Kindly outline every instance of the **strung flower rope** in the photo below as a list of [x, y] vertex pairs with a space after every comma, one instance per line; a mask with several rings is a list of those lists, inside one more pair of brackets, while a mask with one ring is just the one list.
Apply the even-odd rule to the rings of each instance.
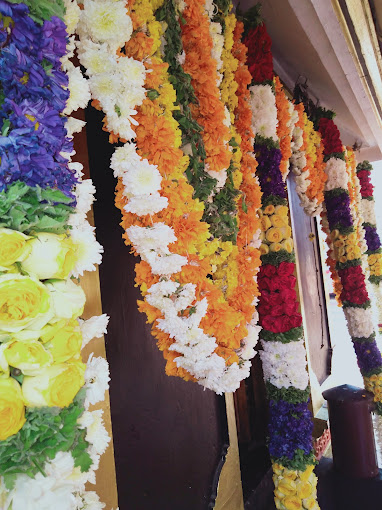
[[96, 493], [84, 490], [86, 482], [95, 483], [95, 471], [110, 439], [103, 425], [102, 411], [92, 411], [88, 407], [102, 400], [109, 381], [107, 361], [102, 358], [90, 358], [86, 365], [81, 358], [81, 349], [93, 338], [101, 336], [106, 330], [108, 317], [93, 317], [86, 321], [79, 319], [85, 304], [85, 293], [69, 278], [81, 276], [85, 270], [93, 270], [101, 260], [102, 247], [95, 241], [94, 230], [85, 220], [92, 203], [95, 190], [90, 180], [81, 180], [83, 166], [70, 160], [75, 154], [72, 143], [73, 133], [81, 130], [83, 123], [67, 117], [72, 111], [88, 103], [89, 93], [82, 76], [69, 60], [73, 54], [73, 33], [80, 14], [77, 2], [68, 1], [53, 6], [42, 2], [30, 3], [31, 12], [24, 3], [0, 2], [0, 30], [3, 40], [0, 83], [4, 97], [0, 111], [3, 127], [3, 139], [1, 159], [3, 180], [0, 196], [1, 223], [0, 234], [0, 373], [0, 505], [3, 510], [33, 508], [47, 510], [59, 500], [62, 508], [85, 509], [91, 504], [96, 508], [104, 508]]
[[261, 219], [263, 240], [261, 245], [262, 263], [257, 280], [261, 293], [258, 309], [262, 329], [260, 336], [263, 349], [260, 353], [269, 400], [269, 449], [273, 465], [276, 507], [280, 509], [300, 508], [317, 509], [316, 492], [317, 479], [313, 473], [314, 461], [312, 442], [312, 417], [309, 408], [309, 381], [306, 366], [306, 355], [303, 338], [302, 317], [298, 311], [293, 244], [289, 222], [285, 187], [280, 167], [282, 156], [278, 143], [276, 101], [270, 83], [273, 73], [271, 63], [270, 40], [264, 24], [258, 19], [258, 12], [253, 10], [254, 18], [249, 19], [245, 42], [249, 48], [248, 61], [254, 84], [250, 89], [252, 106], [252, 128], [255, 134], [255, 152], [258, 163], [257, 172], [263, 194], [262, 198]]
[[377, 306], [379, 327], [381, 331], [382, 317], [382, 253], [381, 242], [377, 230], [375, 211], [375, 204], [373, 194], [373, 186], [371, 182], [371, 175], [372, 165], [367, 161], [357, 164], [356, 170], [361, 188], [360, 192], [361, 196], [361, 206], [363, 226], [365, 233], [365, 240], [367, 244], [367, 250], [366, 250], [369, 275], [369, 280], [372, 285], [373, 293]]
[[280, 164], [280, 170], [283, 176], [283, 180], [285, 181], [289, 172], [289, 161], [292, 154], [290, 129], [291, 119], [292, 118], [290, 109], [289, 102], [286, 96], [279, 78], [277, 76], [274, 78], [275, 86], [275, 92], [278, 124], [277, 125], [277, 135], [279, 140], [282, 157]]
[[377, 413], [382, 415], [382, 357], [376, 342], [369, 297], [367, 291], [361, 257], [362, 255], [350, 205], [351, 201], [348, 184], [349, 176], [346, 170], [345, 153], [342, 146], [339, 132], [332, 119], [333, 113], [318, 109], [318, 124], [324, 145], [324, 154], [327, 161], [326, 170], [328, 177], [325, 193], [325, 201], [328, 222], [334, 247], [334, 254], [337, 261], [336, 266], [342, 285], [341, 299], [349, 331], [356, 354], [359, 367], [363, 376], [366, 389], [373, 392]]

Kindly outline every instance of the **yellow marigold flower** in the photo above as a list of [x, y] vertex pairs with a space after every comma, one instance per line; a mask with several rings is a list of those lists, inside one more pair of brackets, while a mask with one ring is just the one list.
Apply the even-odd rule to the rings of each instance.
[[270, 247], [270, 251], [274, 252], [278, 252], [283, 248], [281, 243], [273, 242], [275, 243], [271, 243]]
[[274, 214], [275, 210], [275, 209], [274, 205], [270, 204], [264, 208], [264, 214], [269, 215], [270, 215]]

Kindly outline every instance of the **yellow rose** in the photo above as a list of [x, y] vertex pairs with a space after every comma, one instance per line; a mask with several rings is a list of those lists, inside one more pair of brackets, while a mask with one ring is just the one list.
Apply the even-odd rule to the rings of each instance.
[[273, 242], [275, 243], [271, 243], [270, 247], [269, 247], [272, 252], [277, 252], [281, 250], [282, 249], [282, 245], [279, 243]]
[[286, 478], [282, 478], [279, 483], [277, 489], [281, 492], [286, 496], [291, 496], [296, 494], [297, 490], [295, 481]]
[[22, 385], [22, 391], [25, 403], [30, 407], [41, 407], [45, 406], [54, 407], [66, 407], [71, 403], [78, 392], [85, 383], [84, 376], [86, 365], [80, 361], [71, 361], [71, 362], [53, 365], [40, 371], [39, 375], [32, 377], [28, 376], [24, 377]]
[[292, 253], [293, 251], [294, 246], [293, 241], [290, 237], [289, 239], [284, 240], [281, 244], [282, 248], [288, 252], [288, 253]]
[[274, 227], [269, 228], [266, 233], [266, 238], [269, 242], [273, 243], [274, 242], [278, 243], [279, 242], [283, 239], [283, 237], [281, 229]]
[[354, 250], [351, 248], [349, 248], [346, 253], [346, 256], [348, 260], [354, 260], [356, 258], [355, 255]]
[[313, 488], [312, 487], [309, 482], [300, 482], [302, 483], [298, 484], [297, 491], [297, 495], [302, 499], [309, 498], [307, 497], [311, 496]]
[[0, 228], [0, 268], [5, 269], [17, 262], [24, 260], [30, 252], [31, 248], [29, 241], [30, 237], [18, 231], [5, 228]]
[[268, 245], [267, 245], [263, 243], [260, 246], [260, 255], [264, 255], [268, 253], [269, 253], [269, 249]]
[[0, 276], [0, 331], [13, 332], [18, 332], [25, 328], [37, 330], [44, 326], [49, 320], [53, 314], [51, 307], [51, 300], [49, 292], [42, 283], [30, 277], [10, 274]]
[[337, 251], [337, 256], [340, 257], [345, 255], [346, 253], [345, 247], [341, 246], [343, 247], [339, 247], [336, 251]]
[[334, 246], [337, 247], [341, 247], [345, 246], [345, 241], [341, 240], [337, 240], [334, 242]]
[[292, 496], [284, 498], [283, 503], [286, 509], [289, 510], [302, 510], [303, 508], [301, 499], [296, 496]]
[[77, 259], [76, 254], [76, 246], [66, 234], [59, 235], [51, 233], [38, 233], [34, 239], [30, 241], [31, 247], [31, 253], [22, 263], [22, 268], [27, 272], [34, 275], [41, 280], [48, 279], [66, 279], [74, 267]]
[[269, 229], [272, 225], [271, 221], [268, 216], [263, 216], [260, 221], [262, 231], [265, 232]]
[[42, 330], [40, 338], [46, 348], [52, 356], [55, 364], [62, 363], [79, 355], [81, 351], [82, 341], [82, 334], [77, 320], [73, 320], [67, 321], [63, 319], [55, 323], [46, 325]]
[[4, 379], [0, 379], [0, 440], [4, 440], [15, 434], [21, 429], [25, 422], [25, 408], [22, 394], [20, 386], [16, 380], [12, 378], [8, 378]]
[[45, 285], [48, 289], [50, 293], [54, 315], [57, 319], [70, 319], [79, 317], [83, 312], [86, 299], [85, 293], [80, 286], [75, 284], [72, 280], [68, 279], [69, 280], [58, 280], [50, 282]]
[[347, 262], [347, 260], [346, 256], [342, 256], [339, 258], [339, 262], [343, 263]]
[[25, 375], [37, 375], [41, 369], [51, 364], [53, 360], [51, 355], [46, 351], [41, 343], [35, 340], [27, 341], [11, 340], [5, 344], [3, 354], [9, 366], [19, 369]]
[[340, 234], [339, 232], [340, 231], [336, 229], [331, 232], [331, 237], [334, 239], [338, 238]]
[[288, 224], [288, 226], [285, 226], [281, 227], [281, 229], [282, 235], [284, 239], [291, 238], [292, 234], [291, 228]]
[[279, 216], [287, 217], [288, 215], [288, 207], [284, 205], [277, 205], [275, 209], [276, 214], [281, 215]]
[[275, 214], [270, 217], [270, 218], [272, 225], [272, 226], [280, 228], [280, 227], [287, 226], [287, 218], [280, 215]]
[[305, 482], [308, 481], [309, 478], [313, 472], [314, 468], [314, 465], [309, 465], [305, 470], [305, 471], [299, 473], [299, 477], [301, 481]]
[[355, 258], [360, 258], [362, 253], [361, 254], [361, 249], [357, 246], [356, 245], [353, 249]]
[[313, 498], [308, 498], [303, 500], [303, 504], [305, 509], [310, 510], [319, 510], [319, 507], [316, 500]]
[[269, 215], [270, 215], [274, 214], [275, 210], [275, 209], [274, 205], [270, 204], [264, 208], [264, 214]]

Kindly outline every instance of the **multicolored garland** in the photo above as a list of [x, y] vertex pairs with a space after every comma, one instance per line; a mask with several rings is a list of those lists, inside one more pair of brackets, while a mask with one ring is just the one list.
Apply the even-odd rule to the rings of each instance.
[[[255, 9], [253, 18], [248, 20], [247, 31], [244, 41], [248, 48], [248, 66], [251, 71], [254, 85], [250, 87], [252, 106], [252, 127], [256, 136], [254, 146], [258, 165], [257, 172], [263, 194], [262, 199], [261, 218], [263, 237], [261, 248], [262, 265], [258, 277], [259, 288], [261, 293], [258, 309], [262, 329], [260, 335], [263, 350], [260, 352], [270, 405], [269, 428], [269, 449], [273, 464], [275, 491], [275, 501], [277, 509], [289, 509], [294, 508], [317, 509], [316, 492], [317, 479], [313, 472], [314, 460], [312, 441], [313, 424], [309, 404], [310, 393], [303, 336], [302, 318], [298, 310], [293, 245], [289, 223], [287, 195], [280, 167], [282, 157], [277, 134], [277, 121], [276, 100], [273, 90], [273, 74], [270, 38]], [[276, 83], [276, 90], [281, 86]]]
[[[223, 32], [212, 8], [203, 1], [186, 3], [137, 0], [112, 2], [116, 14], [107, 12], [107, 6], [93, 0], [85, 1], [79, 31], [78, 55], [87, 72], [94, 104], [106, 113], [104, 122], [113, 142], [119, 139], [126, 144], [116, 149], [110, 164], [118, 179], [116, 205], [121, 209], [125, 240], [143, 260], [136, 265], [136, 282], [145, 300], [139, 302], [139, 310], [146, 312], [159, 346], [167, 360], [166, 373], [193, 380], [219, 393], [235, 390], [243, 378], [247, 377], [258, 334], [256, 305], [257, 287], [255, 277], [260, 261], [258, 247], [258, 221], [252, 217], [260, 203], [260, 187], [252, 174], [255, 164], [252, 156], [247, 154], [250, 131], [250, 116], [240, 121], [238, 114], [247, 108], [246, 86], [235, 80], [239, 69], [241, 80], [245, 81], [245, 64], [234, 55], [236, 19], [227, 10], [216, 13], [225, 20]], [[107, 17], [108, 22], [106, 31], [96, 30]], [[123, 87], [121, 94], [115, 92], [116, 79]]]
[[72, 141], [74, 132], [81, 130], [83, 122], [65, 116], [88, 103], [89, 95], [87, 87], [78, 69], [70, 62], [73, 46], [72, 32], [79, 16], [77, 2], [10, 2], [0, 0], [0, 117], [1, 121], [0, 166], [0, 488], [0, 508], [18, 510], [27, 508], [100, 509], [104, 507], [95, 492], [86, 492], [85, 483], [95, 483], [95, 471], [110, 439], [103, 425], [102, 411], [88, 408], [103, 399], [109, 381], [107, 361], [90, 357], [86, 365], [81, 358], [81, 348], [92, 339], [105, 333], [108, 318], [103, 316], [80, 320], [85, 302], [85, 293], [73, 280], [100, 263], [102, 248], [95, 240], [94, 230], [86, 220], [95, 190], [90, 180], [81, 180], [81, 165], [70, 160], [74, 154]]

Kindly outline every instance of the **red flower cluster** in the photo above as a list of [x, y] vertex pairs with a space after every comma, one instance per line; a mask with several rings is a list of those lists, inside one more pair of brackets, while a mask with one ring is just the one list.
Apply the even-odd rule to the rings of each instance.
[[343, 289], [340, 296], [342, 301], [347, 301], [351, 303], [360, 305], [365, 303], [369, 299], [368, 294], [365, 283], [365, 277], [362, 270], [362, 266], [357, 266], [353, 267], [349, 267], [338, 271], [339, 276], [340, 276]]
[[368, 170], [364, 169], [357, 172], [357, 175], [360, 181], [361, 189], [361, 194], [362, 198], [372, 197], [373, 195], [374, 186], [372, 184], [370, 180], [370, 176], [371, 172]]
[[278, 267], [271, 265], [266, 265], [261, 267], [258, 277], [258, 285], [261, 292], [261, 299], [258, 308], [260, 319], [260, 325], [267, 330], [276, 333], [283, 333], [293, 328], [301, 326], [302, 322], [302, 318], [298, 311], [298, 303], [295, 288], [296, 279], [293, 274], [295, 266], [293, 263], [282, 262]]
[[333, 153], [339, 153], [343, 152], [342, 143], [340, 137], [340, 133], [338, 129], [332, 120], [327, 118], [321, 118], [319, 125], [319, 131], [323, 139], [324, 149], [324, 155], [327, 156]]
[[249, 31], [243, 42], [248, 47], [247, 64], [249, 70], [255, 83], [263, 83], [264, 81], [273, 79], [273, 60], [271, 50], [271, 39], [266, 30], [265, 24], [261, 24]]

